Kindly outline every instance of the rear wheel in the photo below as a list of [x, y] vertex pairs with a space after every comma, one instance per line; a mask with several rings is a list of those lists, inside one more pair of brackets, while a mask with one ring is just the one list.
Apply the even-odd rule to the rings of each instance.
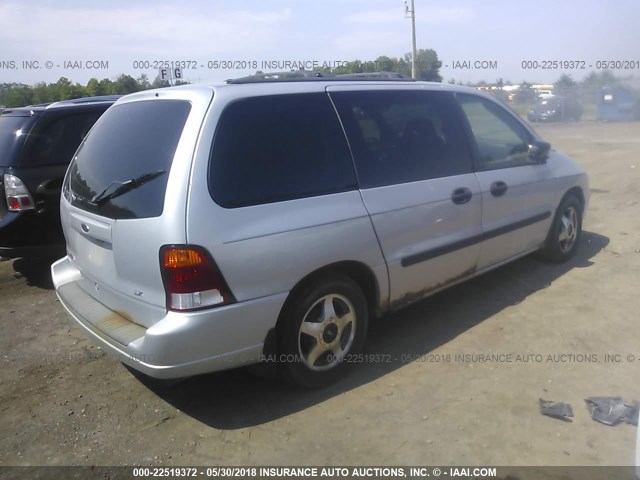
[[582, 220], [583, 206], [579, 199], [573, 194], [569, 194], [562, 201], [556, 213], [544, 246], [540, 253], [543, 259], [555, 263], [561, 263], [570, 259], [575, 253], [577, 249], [582, 229]]
[[279, 332], [282, 372], [285, 378], [292, 383], [308, 388], [318, 388], [331, 384], [343, 375], [348, 365], [348, 357], [360, 351], [366, 338], [368, 319], [366, 298], [358, 285], [348, 277], [340, 275], [332, 277], [320, 279], [301, 291], [293, 300], [281, 320]]

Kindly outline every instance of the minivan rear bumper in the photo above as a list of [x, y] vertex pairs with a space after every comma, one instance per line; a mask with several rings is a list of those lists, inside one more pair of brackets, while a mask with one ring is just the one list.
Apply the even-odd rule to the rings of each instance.
[[114, 311], [96, 300], [80, 286], [82, 275], [69, 258], [65, 257], [53, 264], [51, 268], [53, 281], [59, 300], [73, 319], [103, 348], [125, 364], [151, 377], [165, 379], [185, 377], [257, 363], [263, 355], [264, 343], [269, 330], [274, 327], [287, 294], [279, 294], [216, 308], [186, 313], [169, 312], [149, 329], [138, 324], [125, 313]]

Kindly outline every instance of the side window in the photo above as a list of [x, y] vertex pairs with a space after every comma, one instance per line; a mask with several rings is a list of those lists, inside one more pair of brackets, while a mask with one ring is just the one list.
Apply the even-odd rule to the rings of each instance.
[[213, 198], [219, 205], [229, 208], [281, 201], [356, 189], [357, 184], [353, 165], [347, 143], [334, 110], [326, 93], [294, 94], [253, 97], [231, 103], [222, 113], [215, 135], [209, 170], [209, 187]]
[[57, 114], [44, 115], [32, 130], [25, 144], [21, 161], [30, 166], [64, 165], [69, 163], [73, 155], [88, 132], [104, 111], [95, 111], [61, 115]]
[[370, 188], [456, 175], [472, 172], [472, 163], [468, 144], [456, 113], [458, 109], [452, 94], [444, 92], [427, 92], [410, 90], [398, 91], [375, 91], [332, 92], [331, 96], [337, 108], [348, 136], [354, 156], [358, 178], [361, 188]]
[[505, 110], [491, 101], [478, 96], [462, 94], [456, 94], [458, 99], [471, 127], [480, 156], [480, 168], [486, 170], [532, 164], [528, 152], [530, 136], [524, 127]]

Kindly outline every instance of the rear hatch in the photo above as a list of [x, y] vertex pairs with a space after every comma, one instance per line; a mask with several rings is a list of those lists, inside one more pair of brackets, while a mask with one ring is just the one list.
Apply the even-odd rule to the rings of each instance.
[[16, 166], [19, 160], [19, 154], [38, 114], [28, 109], [5, 109], [0, 116], [0, 220], [8, 213], [7, 203], [5, 199], [4, 178], [4, 173], [11, 173], [11, 168]]
[[122, 316], [145, 327], [150, 327], [166, 314], [166, 299], [159, 266], [159, 252], [162, 245], [185, 243], [185, 212], [190, 168], [202, 121], [212, 98], [212, 89], [195, 88], [144, 92], [123, 98], [103, 115], [77, 151], [64, 180], [61, 214], [69, 257], [82, 276], [76, 283], [88, 294]]

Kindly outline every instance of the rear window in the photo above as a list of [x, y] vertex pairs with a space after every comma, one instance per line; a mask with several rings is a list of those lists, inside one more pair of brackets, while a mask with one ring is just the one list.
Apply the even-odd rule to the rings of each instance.
[[215, 136], [209, 171], [209, 186], [213, 199], [220, 205], [228, 208], [275, 202], [351, 190], [357, 186], [354, 168], [348, 146], [335, 111], [325, 93], [294, 94], [254, 97], [237, 101], [227, 106], [222, 115]]
[[0, 166], [14, 166], [17, 162], [17, 155], [22, 146], [30, 128], [35, 120], [33, 116], [10, 116], [0, 115]]
[[102, 109], [97, 111], [88, 111], [76, 113], [65, 112], [45, 113], [32, 130], [26, 140], [22, 156], [21, 165], [32, 166], [67, 165], [83, 139], [99, 117], [105, 111]]
[[182, 100], [151, 100], [112, 106], [96, 123], [96, 127], [82, 144], [69, 169], [64, 189], [65, 197], [76, 206], [103, 216], [118, 219], [146, 218], [160, 216], [163, 210], [167, 180], [175, 151], [191, 107], [190, 103]]

